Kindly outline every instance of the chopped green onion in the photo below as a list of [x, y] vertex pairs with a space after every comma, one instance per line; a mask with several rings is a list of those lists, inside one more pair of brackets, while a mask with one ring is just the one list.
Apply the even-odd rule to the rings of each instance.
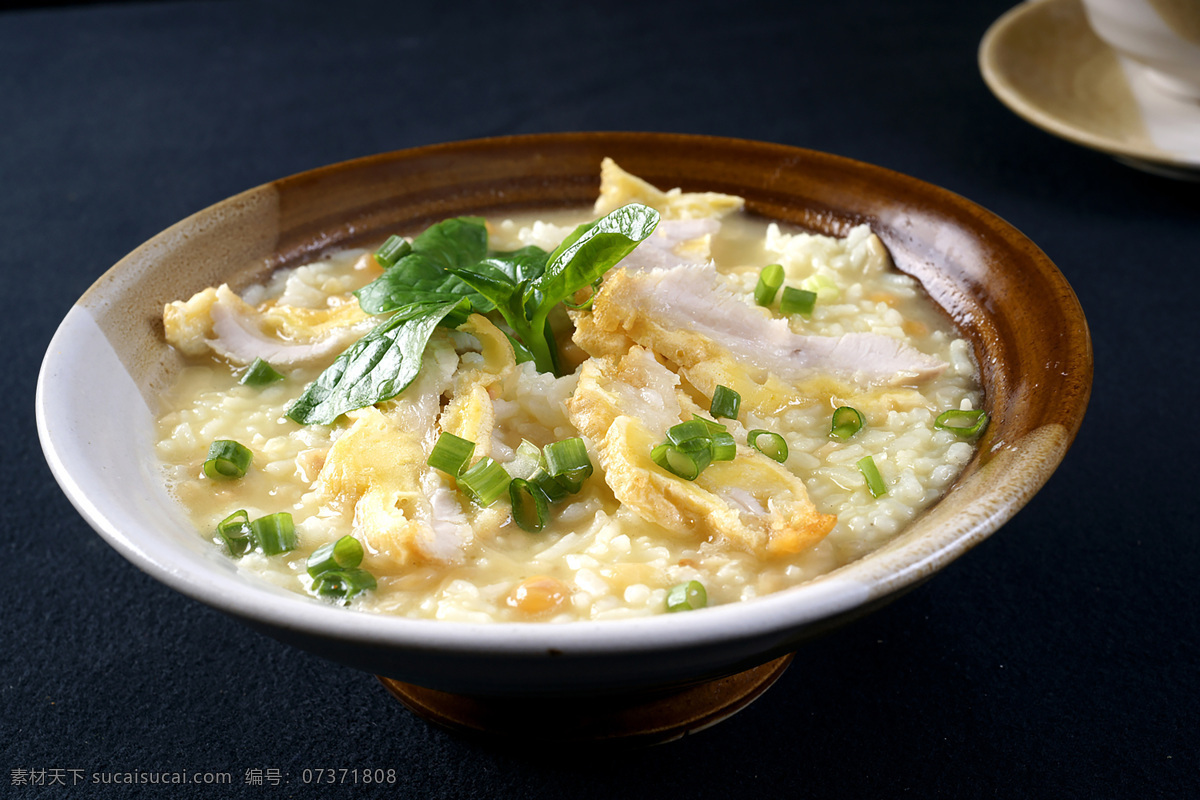
[[364, 554], [363, 548], [360, 542], [352, 535], [345, 535], [334, 542], [330, 542], [320, 547], [310, 555], [306, 564], [308, 574], [314, 578], [323, 573], [334, 570], [346, 570], [356, 568], [361, 564]]
[[723, 424], [704, 417], [702, 416], [693, 414], [693, 419], [704, 423], [710, 436], [714, 436], [719, 433], [728, 431], [727, 427]]
[[801, 288], [814, 292], [818, 295], [818, 300], [825, 302], [836, 300], [840, 295], [840, 291], [835, 281], [826, 275], [816, 274], [807, 278], [801, 282]]
[[847, 440], [860, 431], [864, 424], [862, 414], [852, 407], [842, 406], [835, 410], [832, 417], [830, 436], [843, 441]]
[[378, 263], [385, 269], [392, 267], [402, 258], [412, 252], [412, 246], [406, 239], [397, 235], [392, 235], [375, 251], [374, 256]]
[[713, 459], [712, 441], [708, 439], [691, 439], [678, 444], [665, 442], [655, 447], [651, 453], [652, 460], [662, 468], [685, 480], [694, 480]]
[[532, 533], [537, 533], [544, 529], [548, 521], [549, 513], [549, 498], [539, 486], [527, 480], [516, 478], [511, 480], [508, 488], [511, 504], [513, 519], [522, 529]]
[[544, 469], [539, 468], [527, 480], [538, 488], [546, 495], [550, 502], [557, 502], [578, 491], [579, 487], [572, 488], [560, 479], [549, 475]]
[[316, 576], [312, 585], [312, 591], [319, 596], [340, 598], [347, 600], [358, 593], [377, 588], [377, 582], [374, 576], [365, 569], [356, 568], [341, 570], [336, 569], [323, 572]]
[[935, 428], [949, 431], [962, 438], [972, 438], [980, 434], [988, 424], [989, 418], [984, 410], [956, 410], [952, 409], [941, 413], [935, 420]]
[[484, 457], [458, 475], [458, 485], [475, 503], [483, 507], [489, 506], [505, 492], [511, 479], [501, 464], [489, 457]]
[[506, 464], [505, 468], [511, 477], [528, 480], [540, 469], [544, 467], [544, 459], [540, 448], [527, 440], [523, 439], [520, 445], [516, 448], [513, 459]]
[[245, 475], [253, 456], [249, 449], [233, 440], [215, 440], [210, 446], [203, 468], [204, 474], [211, 479], [224, 480], [240, 478]]
[[434, 446], [427, 460], [428, 465], [454, 476], [459, 475], [469, 463], [475, 448], [474, 443], [443, 430]]
[[[788, 459], [788, 447], [785, 439], [779, 434], [761, 429], [756, 429], [747, 433], [747, 441], [750, 446], [781, 464]], [[766, 437], [767, 445], [760, 445], [758, 441], [761, 437]]]
[[887, 488], [879, 471], [872, 457], [868, 455], [858, 461], [856, 465], [864, 477], [867, 486], [873, 497], [877, 498], [887, 493]]
[[784, 280], [784, 270], [780, 264], [770, 264], [763, 268], [760, 272], [754, 292], [755, 303], [761, 306], [770, 306], [774, 301], [776, 295]]
[[735, 459], [736, 455], [736, 443], [732, 434], [727, 431], [722, 431], [713, 435], [712, 440], [712, 461], [731, 461]]
[[737, 419], [740, 405], [740, 393], [723, 385], [718, 385], [713, 394], [710, 406], [710, 412], [714, 418], [726, 418]]
[[698, 581], [693, 580], [686, 583], [682, 583], [670, 588], [667, 594], [666, 603], [667, 611], [672, 612], [694, 610], [705, 607], [707, 603], [707, 594], [703, 585]]
[[708, 425], [703, 419], [697, 418], [673, 425], [666, 433], [668, 442], [675, 445], [695, 439], [709, 440], [713, 435]]
[[812, 313], [817, 297], [815, 292], [789, 287], [784, 287], [779, 309], [784, 315], [801, 314], [807, 315]]
[[250, 525], [248, 514], [245, 510], [238, 510], [227, 517], [218, 524], [217, 529], [218, 534], [227, 547], [232, 557], [237, 558], [242, 556], [254, 548], [254, 539]]
[[653, 448], [651, 452], [651, 457], [652, 461], [664, 469], [669, 469], [666, 460], [666, 451], [673, 446], [668, 442], [663, 442]]
[[283, 375], [276, 370], [267, 362], [260, 357], [255, 359], [239, 379], [239, 384], [255, 387], [263, 386], [285, 379]]
[[296, 535], [292, 515], [287, 512], [278, 512], [254, 520], [249, 524], [254, 537], [263, 553], [267, 555], [276, 555], [293, 550], [296, 546]]
[[593, 474], [593, 467], [584, 442], [581, 437], [573, 437], [546, 445], [544, 452], [547, 473], [552, 477], [560, 480], [576, 493], [584, 481]]

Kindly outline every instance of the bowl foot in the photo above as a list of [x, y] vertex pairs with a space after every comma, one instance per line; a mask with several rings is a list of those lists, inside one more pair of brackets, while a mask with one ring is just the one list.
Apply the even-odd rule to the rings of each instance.
[[588, 697], [526, 698], [475, 697], [425, 688], [379, 676], [379, 680], [391, 694], [420, 717], [457, 732], [475, 735], [504, 746], [565, 746], [577, 743], [606, 743], [623, 746], [646, 746], [672, 741], [725, 720], [750, 704], [768, 689], [792, 663], [792, 653], [757, 667], [716, 680], [658, 691]]

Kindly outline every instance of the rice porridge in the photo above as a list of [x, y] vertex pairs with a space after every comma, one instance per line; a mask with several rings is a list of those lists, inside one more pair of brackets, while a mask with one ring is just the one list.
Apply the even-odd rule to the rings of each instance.
[[971, 348], [912, 278], [895, 270], [880, 240], [864, 224], [840, 239], [791, 230], [744, 213], [740, 198], [710, 193], [662, 192], [605, 160], [596, 208], [511, 219], [449, 220], [410, 240], [394, 237], [379, 250], [345, 250], [279, 273], [238, 296], [222, 285], [165, 308], [167, 340], [189, 360], [162, 406], [157, 447], [169, 487], [199, 531], [259, 579], [365, 611], [452, 621], [564, 621], [619, 619], [746, 600], [791, 587], [853, 561], [888, 541], [943, 494], [972, 456], [983, 401]]

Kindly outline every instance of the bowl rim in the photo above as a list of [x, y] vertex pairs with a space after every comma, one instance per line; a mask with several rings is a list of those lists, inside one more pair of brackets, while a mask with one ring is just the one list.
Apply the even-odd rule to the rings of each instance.
[[[1050, 462], [1047, 469], [1031, 470], [999, 510], [961, 529], [946, 532], [937, 542], [921, 541], [880, 550], [803, 584], [750, 600], [712, 607], [690, 614], [665, 614], [645, 618], [557, 623], [498, 622], [478, 623], [412, 619], [331, 606], [297, 593], [276, 593], [233, 573], [224, 574], [198, 559], [180, 559], [167, 537], [145, 536], [150, 531], [128, 531], [91, 499], [79, 471], [87, 466], [72, 463], [64, 445], [69, 434], [55, 417], [47, 395], [64, 352], [78, 335], [73, 316], [88, 313], [83, 302], [104, 292], [106, 284], [135, 254], [160, 245], [202, 217], [281, 182], [301, 180], [332, 171], [398, 157], [413, 159], [475, 146], [501, 150], [516, 143], [523, 146], [624, 137], [649, 137], [658, 142], [756, 148], [763, 152], [819, 160], [836, 168], [901, 180], [930, 197], [1019, 237], [1074, 299], [1066, 279], [1040, 250], [1003, 219], [950, 191], [884, 168], [832, 154], [764, 142], [685, 134], [614, 132], [584, 132], [494, 137], [418, 147], [339, 162], [254, 187], [194, 213], [145, 242], [103, 274], [74, 305], [51, 339], [38, 376], [35, 403], [39, 438], [52, 473], [75, 508], [104, 539], [134, 565], [175, 590], [258, 627], [341, 643], [427, 652], [433, 651], [518, 658], [541, 658], [560, 655], [635, 654], [750, 640], [765, 636], [797, 637], [804, 628], [853, 612], [919, 583], [993, 533], [1038, 491], [1065, 454], [1081, 422], [1091, 383], [1090, 340], [1085, 326], [1087, 381], [1075, 416], [1036, 457]], [[879, 559], [890, 565], [880, 577]]]

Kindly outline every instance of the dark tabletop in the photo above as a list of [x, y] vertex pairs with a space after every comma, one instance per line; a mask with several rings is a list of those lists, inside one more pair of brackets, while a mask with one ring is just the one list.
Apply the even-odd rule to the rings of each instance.
[[[1200, 797], [1200, 705], [1196, 418], [1198, 352], [1194, 310], [1200, 285], [1200, 186], [1144, 174], [1044, 133], [1017, 118], [989, 93], [975, 64], [978, 41], [1009, 0], [803, 3], [687, 2], [523, 5], [470, 1], [406, 9], [404, 3], [186, 2], [57, 6], [0, 12], [0, 324], [4, 345], [0, 526], [3, 605], [0, 615], [0, 797], [166, 795], [157, 787], [92, 786], [93, 773], [224, 772], [232, 785], [176, 787], [171, 797], [374, 797], [363, 785], [305, 786], [303, 769], [394, 769], [392, 795], [403, 797], [1145, 797]], [[72, 304], [109, 266], [167, 225], [243, 189], [313, 167], [387, 150], [494, 135], [575, 130], [647, 130], [713, 134], [798, 145], [871, 162], [944, 186], [999, 214], [1035, 241], [1071, 280], [1090, 322], [1095, 351], [1095, 383], [1086, 421], [1058, 473], [1009, 524], [930, 582], [870, 616], [804, 646], [790, 669], [762, 699], [729, 721], [671, 744], [617, 755], [592, 751], [553, 756], [534, 747], [498, 750], [430, 726], [394, 702], [374, 678], [289, 648], [157, 583], [121, 558], [75, 512], [52, 478], [37, 441], [33, 409], [35, 376], [52, 332]]]

